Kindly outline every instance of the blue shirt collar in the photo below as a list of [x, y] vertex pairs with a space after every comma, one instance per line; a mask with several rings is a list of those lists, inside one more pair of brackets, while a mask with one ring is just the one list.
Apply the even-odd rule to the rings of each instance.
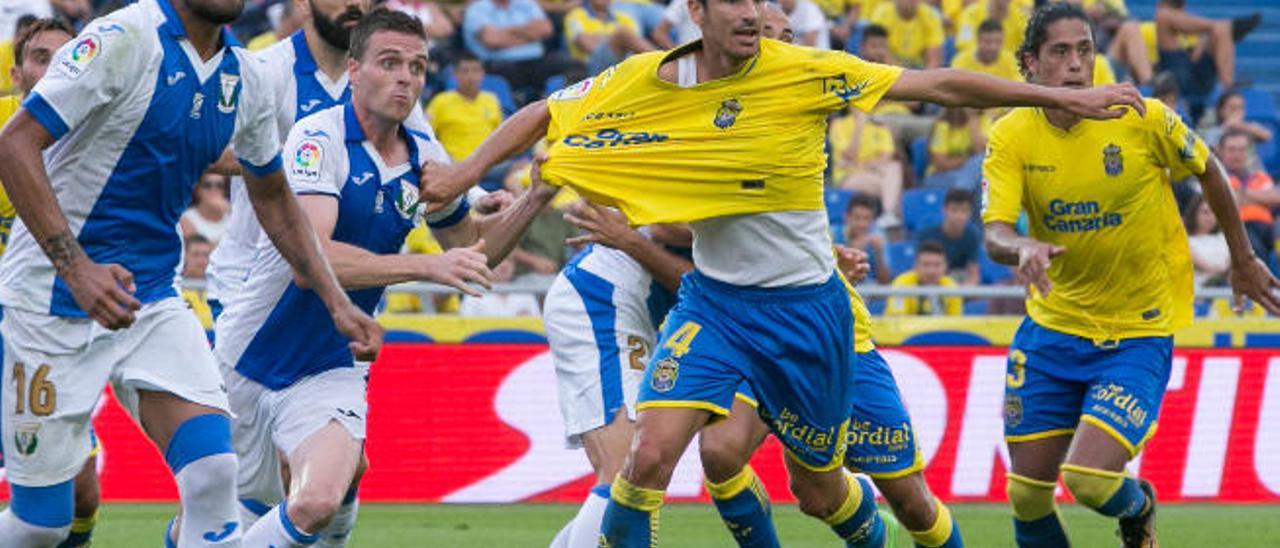
[[[353, 101], [349, 100], [343, 104], [345, 132], [345, 141], [348, 143], [362, 143], [367, 140], [365, 135], [354, 110]], [[418, 165], [418, 155], [417, 144], [406, 128], [403, 123], [398, 126], [398, 134], [405, 141], [408, 148], [411, 164], [415, 170]]]
[[295, 54], [296, 59], [295, 64], [295, 71], [303, 73], [314, 73], [318, 70], [318, 66], [310, 50], [303, 30], [298, 30], [290, 37]]

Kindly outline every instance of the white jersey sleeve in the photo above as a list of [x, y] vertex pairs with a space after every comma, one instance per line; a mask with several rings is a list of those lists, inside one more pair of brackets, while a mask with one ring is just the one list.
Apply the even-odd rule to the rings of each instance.
[[235, 48], [233, 52], [240, 57], [244, 82], [240, 108], [237, 114], [237, 126], [231, 142], [232, 151], [243, 167], [257, 176], [263, 176], [276, 172], [281, 168], [279, 134], [275, 114], [277, 110], [274, 99], [275, 91], [271, 84], [272, 80], [263, 72], [267, 65], [240, 48]]
[[297, 194], [324, 194], [339, 198], [349, 170], [346, 160], [345, 132], [341, 125], [342, 107], [338, 106], [299, 121], [290, 131], [284, 150], [285, 174], [291, 188]]
[[139, 53], [152, 50], [153, 30], [140, 28], [136, 19], [116, 18], [110, 16], [94, 21], [77, 37], [60, 48], [51, 61], [45, 75], [22, 104], [55, 139], [59, 139], [72, 129], [79, 126], [95, 111], [108, 104], [132, 87], [143, 83], [138, 75], [147, 73], [145, 69], [154, 56]]

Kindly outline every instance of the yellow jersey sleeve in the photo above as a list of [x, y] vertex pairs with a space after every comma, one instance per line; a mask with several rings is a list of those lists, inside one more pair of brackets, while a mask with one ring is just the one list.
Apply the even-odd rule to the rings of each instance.
[[[16, 217], [16, 212], [4, 188], [0, 184], [0, 255], [4, 252], [9, 238], [12, 225]], [[0, 127], [4, 126], [20, 107], [20, 98], [16, 96], [8, 96], [0, 98]]]
[[[943, 297], [942, 302], [944, 315], [951, 316], [958, 316], [963, 315], [963, 298], [957, 296], [953, 297]], [[944, 276], [938, 284], [942, 287], [956, 287], [957, 283], [953, 279], [948, 276]]]
[[829, 112], [834, 112], [847, 107], [855, 108], [864, 112], [871, 112], [891, 88], [903, 71], [902, 67], [873, 63], [844, 52], [812, 50], [812, 70], [822, 77], [822, 93], [817, 98], [817, 108]]
[[1178, 113], [1160, 101], [1152, 99], [1146, 100], [1147, 110], [1144, 120], [1152, 137], [1152, 147], [1158, 158], [1160, 164], [1168, 168], [1171, 174], [1170, 181], [1177, 181], [1192, 175], [1204, 174], [1209, 156], [1209, 149], [1193, 130], [1187, 127]]
[[1022, 199], [1025, 186], [1023, 167], [1015, 149], [1005, 142], [1005, 132], [1000, 130], [1002, 126], [1012, 123], [1007, 116], [996, 123], [990, 134], [983, 169], [982, 219], [984, 223], [999, 222], [1015, 224], [1022, 210]]

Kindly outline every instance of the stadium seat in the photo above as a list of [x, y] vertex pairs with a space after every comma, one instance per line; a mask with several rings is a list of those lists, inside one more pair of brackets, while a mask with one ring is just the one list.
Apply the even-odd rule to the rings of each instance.
[[561, 74], [551, 76], [547, 79], [544, 85], [544, 96], [548, 96], [555, 92], [564, 88], [567, 84], [567, 80], [565, 76]]
[[[1270, 173], [1280, 173], [1280, 151], [1275, 138], [1269, 141], [1255, 143], [1255, 151], [1266, 170]], [[1280, 135], [1280, 124], [1274, 122], [1260, 121], [1259, 123], [1265, 126], [1276, 135]]]
[[865, 300], [869, 311], [872, 315], [879, 316], [883, 314], [887, 306], [887, 301], [882, 298], [873, 298]]
[[902, 199], [903, 222], [908, 231], [914, 232], [922, 229], [941, 224], [943, 217], [943, 205], [946, 189], [934, 188], [911, 189], [904, 193]]
[[1246, 107], [1245, 117], [1249, 120], [1260, 122], [1280, 123], [1280, 113], [1277, 109], [1275, 98], [1269, 93], [1262, 89], [1251, 87], [1238, 89], [1245, 99]]
[[829, 224], [831, 236], [833, 243], [842, 245], [846, 244], [844, 233], [845, 231], [845, 226], [842, 220], [841, 222], [833, 222]]
[[909, 153], [914, 174], [917, 181], [923, 180], [928, 164], [928, 137], [919, 137], [910, 143]]
[[909, 270], [913, 267], [916, 252], [915, 243], [910, 241], [888, 243], [886, 247], [886, 253], [891, 274], [895, 277]]
[[946, 36], [943, 47], [943, 55], [942, 66], [947, 67], [951, 66], [952, 61], [957, 53], [956, 39], [952, 36]]
[[838, 224], [843, 224], [846, 209], [851, 199], [857, 194], [855, 191], [836, 188], [827, 188], [825, 191], [824, 199], [829, 221], [833, 225]]
[[967, 316], [974, 315], [983, 315], [987, 314], [990, 306], [990, 301], [985, 299], [978, 299], [974, 300], [968, 300], [963, 303], [963, 314]]
[[981, 246], [979, 255], [980, 280], [982, 284], [998, 284], [1013, 279], [1013, 270], [1008, 266], [997, 263], [989, 257], [984, 246]]

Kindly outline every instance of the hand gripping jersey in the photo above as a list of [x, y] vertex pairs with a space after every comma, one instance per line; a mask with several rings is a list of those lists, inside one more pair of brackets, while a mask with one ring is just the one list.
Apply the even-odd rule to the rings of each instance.
[[[397, 253], [422, 214], [418, 201], [419, 169], [428, 159], [435, 160], [444, 155], [440, 145], [425, 135], [401, 127], [401, 135], [408, 145], [411, 161], [400, 166], [386, 166], [364, 135], [350, 103], [325, 110], [296, 124], [286, 143], [286, 172], [291, 186], [297, 194], [323, 194], [335, 197], [340, 204], [332, 239], [380, 254]], [[221, 363], [234, 366], [239, 373], [275, 391], [287, 387], [299, 379], [331, 369], [355, 365], [346, 337], [337, 330], [324, 304], [314, 292], [297, 286], [287, 262], [264, 234], [257, 242], [255, 258], [241, 295], [229, 303], [219, 321], [220, 340], [215, 351]], [[456, 225], [470, 212], [465, 197], [425, 218], [432, 228]], [[380, 287], [347, 291], [352, 301], [367, 313], [373, 313], [385, 289]]]
[[568, 185], [598, 203], [619, 207], [635, 225], [688, 222], [728, 215], [795, 210], [821, 210], [826, 120], [829, 113], [847, 107], [870, 111], [893, 84], [903, 69], [866, 62], [845, 53], [804, 48], [766, 39], [761, 41], [760, 52], [733, 75], [685, 88], [657, 77], [659, 65], [702, 47], [698, 41], [672, 51], [636, 55], [597, 76], [556, 92], [548, 101], [552, 119], [548, 131], [550, 157], [541, 172], [551, 183]]
[[[223, 32], [224, 47], [205, 62], [185, 38], [185, 32], [169, 0], [144, 0], [91, 23], [55, 55], [47, 73], [24, 102], [23, 107], [58, 141], [45, 152], [46, 167], [54, 192], [73, 233], [88, 256], [97, 263], [117, 263], [132, 272], [137, 288], [135, 295], [144, 305], [178, 295], [175, 282], [183, 246], [176, 226], [200, 175], [230, 145], [245, 168], [262, 176], [280, 169], [277, 134], [262, 74], [243, 49], [232, 47], [234, 36]], [[67, 317], [86, 317], [26, 227], [16, 221], [9, 247], [0, 263], [0, 305]]]

